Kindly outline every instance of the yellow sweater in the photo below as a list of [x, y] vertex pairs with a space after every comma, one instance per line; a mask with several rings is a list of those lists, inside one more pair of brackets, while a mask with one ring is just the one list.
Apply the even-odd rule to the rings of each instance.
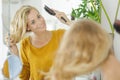
[[41, 48], [35, 48], [35, 47], [31, 45], [29, 38], [29, 37], [26, 38], [22, 40], [21, 44], [20, 53], [21, 59], [23, 63], [23, 67], [22, 72], [21, 72], [19, 77], [20, 77], [21, 80], [43, 80], [43, 76], [44, 77], [40, 72], [41, 71], [48, 72], [50, 68], [52, 65], [53, 60], [55, 55], [55, 51], [56, 51], [59, 45], [59, 44], [64, 32], [66, 31], [64, 30], [61, 29], [61, 30], [52, 31], [52, 38], [47, 45], [46, 45]]

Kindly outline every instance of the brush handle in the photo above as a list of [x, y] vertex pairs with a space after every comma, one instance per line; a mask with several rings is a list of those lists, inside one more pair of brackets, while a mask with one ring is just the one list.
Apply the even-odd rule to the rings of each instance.
[[63, 17], [60, 18], [66, 23], [68, 21]]

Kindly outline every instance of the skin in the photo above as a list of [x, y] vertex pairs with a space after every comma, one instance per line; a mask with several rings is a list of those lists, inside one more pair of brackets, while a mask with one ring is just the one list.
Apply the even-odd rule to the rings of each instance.
[[[119, 80], [120, 78], [120, 72], [119, 67], [120, 69], [120, 63], [116, 58], [113, 51], [111, 49], [110, 54], [107, 59], [101, 66], [100, 69], [101, 67], [102, 79], [105, 80]], [[112, 64], [112, 65], [111, 66], [111, 64]]]

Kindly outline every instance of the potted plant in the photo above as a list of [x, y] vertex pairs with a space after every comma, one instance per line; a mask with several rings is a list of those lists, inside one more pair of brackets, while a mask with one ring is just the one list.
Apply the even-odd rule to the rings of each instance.
[[[85, 18], [89, 18], [94, 20], [100, 23], [101, 23], [101, 9], [103, 9], [103, 13], [104, 12], [110, 26], [110, 28], [112, 32], [113, 35], [114, 33], [114, 29], [110, 19], [107, 12], [106, 11], [104, 6], [102, 2], [102, 0], [81, 0], [82, 2], [78, 7], [78, 8], [74, 9], [73, 8], [71, 13], [72, 21], [74, 19]], [[119, 3], [118, 3], [116, 12], [115, 19], [117, 18], [119, 8], [120, 4], [120, 0], [119, 1]]]
[[96, 0], [93, 1], [89, 0], [80, 0], [83, 2], [77, 7], [79, 8], [73, 9], [72, 10], [71, 14], [72, 18], [76, 19], [81, 18], [90, 18], [96, 21], [100, 22], [101, 20], [100, 21], [100, 16], [97, 16], [101, 14], [99, 14], [100, 12], [100, 8], [99, 3], [100, 5], [99, 0], [94, 1]]

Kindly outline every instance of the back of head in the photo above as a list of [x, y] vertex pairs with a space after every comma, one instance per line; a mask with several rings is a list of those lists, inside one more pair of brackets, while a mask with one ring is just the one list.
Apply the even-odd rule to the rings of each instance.
[[27, 30], [26, 31], [27, 27], [27, 17], [31, 9], [35, 9], [36, 10], [34, 7], [27, 5], [22, 6], [19, 10], [18, 9], [12, 21], [10, 29], [11, 36], [14, 38], [14, 41], [19, 42], [26, 32]]
[[62, 77], [75, 77], [77, 75], [82, 75], [87, 73], [90, 72], [95, 69], [106, 59], [108, 55], [108, 51], [109, 51], [112, 45], [112, 39], [107, 32], [103, 29], [101, 27], [99, 24], [93, 21], [86, 19], [82, 19], [84, 20], [80, 20], [76, 21], [70, 29], [70, 30], [67, 31], [64, 36], [60, 46], [56, 55], [55, 64], [54, 62], [53, 70], [58, 71], [60, 71], [57, 73], [61, 73]]

